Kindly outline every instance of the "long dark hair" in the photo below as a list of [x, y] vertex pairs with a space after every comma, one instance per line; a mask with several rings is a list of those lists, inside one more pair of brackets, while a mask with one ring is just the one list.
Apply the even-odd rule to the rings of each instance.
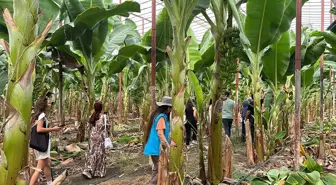
[[190, 98], [187, 102], [186, 106], [186, 110], [193, 110], [193, 103], [191, 99]]
[[34, 112], [31, 118], [31, 123], [35, 122], [38, 118], [41, 113], [46, 112], [46, 111], [48, 107], [48, 101], [47, 97], [44, 96], [40, 98], [36, 101], [34, 109]]
[[169, 106], [159, 106], [159, 108], [158, 106], [154, 112], [153, 111], [150, 117], [149, 121], [146, 128], [145, 139], [145, 143], [147, 143], [150, 133], [152, 127], [154, 122], [155, 117], [162, 113], [166, 113], [169, 120], [170, 118], [170, 113], [167, 114], [167, 110], [168, 110]]
[[96, 124], [96, 121], [99, 120], [100, 116], [101, 113], [103, 108], [103, 104], [99, 101], [96, 101], [94, 105], [94, 112], [91, 116], [89, 120], [89, 123], [93, 126], [97, 125]]

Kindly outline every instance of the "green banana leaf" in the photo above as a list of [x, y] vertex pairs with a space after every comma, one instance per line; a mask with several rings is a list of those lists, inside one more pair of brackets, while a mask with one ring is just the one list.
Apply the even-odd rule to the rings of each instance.
[[197, 72], [201, 71], [208, 67], [209, 67], [214, 63], [215, 51], [214, 45], [213, 45], [207, 49], [201, 57], [202, 59], [199, 60], [195, 63], [194, 67], [194, 71]]
[[200, 49], [199, 51], [201, 55], [203, 55], [207, 49], [213, 45], [214, 44], [214, 40], [210, 30], [207, 30], [204, 34], [202, 38], [202, 40], [199, 47], [201, 47], [198, 49]]
[[307, 66], [303, 67], [301, 71], [301, 85], [303, 88], [307, 88], [308, 87], [314, 83], [314, 74], [315, 70], [319, 67], [319, 62], [318, 60], [315, 64], [309, 67]]
[[193, 70], [194, 69], [194, 65], [197, 61], [201, 59], [201, 55], [199, 49], [199, 45], [198, 41], [197, 41], [194, 33], [190, 27], [188, 31], [188, 36], [191, 36], [191, 40], [189, 46], [188, 44], [187, 53], [187, 62], [189, 65], [189, 69]]
[[[57, 28], [59, 22], [55, 22], [56, 19], [59, 14], [59, 13], [61, 6], [61, 2], [58, 0], [44, 0], [39, 2], [39, 8], [43, 14], [39, 23], [39, 34], [41, 33], [46, 26], [49, 21], [51, 20], [54, 22], [50, 31], [49, 30], [50, 33], [54, 32]], [[0, 15], [0, 38], [4, 39], [8, 42], [8, 32], [4, 21], [2, 15]], [[0, 9], [2, 10], [6, 8], [8, 8], [13, 15], [13, 0], [0, 0]]]
[[120, 49], [118, 55], [111, 61], [107, 62], [108, 68], [109, 68], [107, 74], [108, 72], [108, 76], [112, 76], [113, 74], [121, 72], [129, 63], [130, 59], [137, 53], [146, 53], [148, 49], [140, 45], [127, 45], [129, 46], [125, 46]]
[[[167, 45], [172, 46], [173, 36], [173, 32], [171, 23], [169, 17], [168, 12], [166, 8], [163, 8], [156, 18], [156, 42], [157, 44], [156, 45], [157, 49], [165, 53]], [[142, 45], [151, 47], [152, 45], [152, 33], [150, 29], [149, 31], [147, 31], [143, 37], [142, 41]]]
[[[302, 63], [301, 65], [302, 67], [311, 65], [315, 63], [320, 57], [324, 52], [326, 47], [326, 43], [323, 38], [319, 37], [315, 37], [306, 45], [302, 45], [302, 54], [301, 59], [302, 57]], [[294, 74], [295, 64], [295, 47], [290, 48], [293, 52], [291, 56], [291, 57], [288, 69], [287, 68], [286, 76], [290, 76], [290, 75]]]
[[[173, 36], [173, 30], [171, 22], [166, 8], [163, 8], [156, 18], [156, 40], [157, 44], [156, 45], [157, 49], [163, 52], [166, 52], [166, 47], [168, 46], [172, 46]], [[207, 9], [210, 5], [210, 0], [198, 0], [197, 4], [192, 13], [192, 15], [189, 19], [187, 28], [189, 28], [189, 26], [195, 17], [197, 15], [203, 10]], [[145, 46], [152, 46], [151, 38], [152, 36], [151, 30], [148, 30], [143, 37], [142, 44]]]
[[[291, 22], [295, 18], [296, 14], [296, 0], [249, 0], [247, 3], [247, 15], [245, 21], [245, 33], [250, 42], [252, 51], [255, 53], [258, 53], [268, 46], [278, 41], [283, 33], [289, 30]], [[304, 0], [303, 3], [304, 4], [307, 0]]]
[[270, 81], [275, 87], [278, 83], [284, 84], [285, 82], [285, 75], [289, 65], [290, 59], [290, 36], [289, 32], [285, 32], [279, 41], [271, 45], [271, 46], [265, 53], [262, 59], [263, 61], [263, 72], [268, 80], [266, 81]]
[[[83, 6], [76, 4], [75, 6], [71, 6], [68, 10], [70, 17], [77, 16], [73, 20], [74, 26], [67, 24], [58, 29], [52, 36], [50, 40], [50, 45], [58, 46], [63, 44], [67, 41], [74, 41], [78, 39], [88, 30], [92, 30], [96, 26], [102, 21], [108, 18], [115, 15], [128, 16], [130, 12], [140, 12], [140, 5], [135, 2], [127, 1], [110, 9], [106, 9], [97, 7], [93, 7], [88, 9], [84, 11]], [[72, 3], [76, 0], [72, 0], [70, 2]], [[69, 1], [64, 1], [67, 2]]]
[[192, 87], [195, 93], [196, 97], [196, 104], [197, 102], [196, 106], [198, 111], [202, 111], [203, 109], [203, 107], [204, 95], [201, 87], [199, 81], [193, 71], [189, 70], [188, 73], [188, 78], [192, 85]]
[[314, 62], [319, 59], [322, 54], [324, 53], [326, 46], [326, 42], [325, 42], [323, 37], [317, 37], [319, 38], [314, 38], [312, 42], [310, 43], [309, 44], [306, 50], [305, 54], [303, 58], [302, 64], [305, 65], [309, 65], [313, 62]]

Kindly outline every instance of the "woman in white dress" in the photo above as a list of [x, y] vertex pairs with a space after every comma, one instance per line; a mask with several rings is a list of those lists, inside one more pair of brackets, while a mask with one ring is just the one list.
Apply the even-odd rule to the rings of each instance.
[[[46, 97], [43, 97], [36, 102], [33, 117], [32, 115], [31, 123], [33, 123], [33, 127], [36, 123], [37, 125], [37, 131], [38, 133], [42, 133], [57, 132], [61, 130], [61, 127], [56, 126], [52, 128], [48, 128], [48, 123], [45, 112], [47, 112], [51, 106], [51, 104]], [[34, 150], [36, 159], [37, 161], [37, 166], [34, 173], [31, 178], [29, 185], [35, 185], [39, 177], [41, 172], [43, 171], [47, 181], [47, 185], [50, 185], [52, 182], [51, 178], [50, 165], [50, 139], [48, 148], [46, 152], [40, 152], [36, 150]], [[46, 123], [46, 127], [43, 126], [44, 120]]]

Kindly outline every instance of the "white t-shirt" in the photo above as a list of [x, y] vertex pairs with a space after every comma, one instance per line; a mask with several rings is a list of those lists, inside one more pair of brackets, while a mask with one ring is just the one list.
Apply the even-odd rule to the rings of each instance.
[[[36, 159], [37, 160], [45, 159], [50, 158], [50, 151], [51, 143], [49, 138], [49, 143], [48, 148], [46, 152], [39, 152], [41, 151], [34, 150]], [[46, 116], [45, 113], [41, 113], [38, 118], [38, 120], [36, 120], [35, 125], [39, 122], [37, 121], [43, 120], [43, 118], [45, 119], [46, 123], [46, 127], [48, 127], [48, 121], [45, 116]]]

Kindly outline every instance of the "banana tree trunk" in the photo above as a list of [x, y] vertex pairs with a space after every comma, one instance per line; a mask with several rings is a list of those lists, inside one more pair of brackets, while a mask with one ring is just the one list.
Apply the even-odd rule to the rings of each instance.
[[254, 106], [254, 118], [255, 132], [256, 150], [257, 154], [258, 162], [260, 162], [264, 161], [264, 156], [263, 135], [262, 121], [261, 112], [261, 87], [260, 78], [261, 70], [260, 63], [261, 57], [257, 54], [255, 55], [254, 56], [254, 62], [252, 62], [251, 69], [251, 74], [252, 90], [254, 97], [253, 96]]
[[172, 96], [173, 94], [172, 126], [172, 130], [171, 134], [172, 140], [176, 143], [177, 147], [171, 149], [170, 156], [170, 171], [175, 172], [173, 173], [182, 179], [179, 180], [183, 180], [184, 176], [183, 163], [184, 159], [183, 152], [183, 127], [184, 105], [185, 81], [186, 76], [185, 65], [185, 49], [181, 45], [183, 41], [183, 37], [175, 37], [175, 48], [173, 52], [168, 46], [167, 52], [168, 51], [170, 59], [172, 63], [172, 73], [173, 89]]
[[[206, 185], [206, 176], [205, 169], [204, 156], [204, 152], [203, 135], [203, 125], [207, 124], [206, 123], [206, 120], [203, 112], [200, 116], [199, 122], [200, 124], [198, 128], [198, 139], [199, 157], [199, 177], [204, 185], [205, 183]], [[202, 111], [204, 110], [199, 110]]]
[[[209, 158], [208, 171], [208, 179], [211, 184], [217, 184], [221, 182], [223, 176], [222, 165], [222, 128], [222, 101], [219, 100], [220, 96], [219, 89], [221, 85], [220, 80], [218, 75], [220, 71], [219, 63], [220, 61], [220, 56], [219, 49], [216, 49], [216, 57], [215, 61], [216, 63], [215, 68], [215, 72], [213, 80], [212, 92], [211, 96], [214, 103], [212, 105], [212, 111], [210, 131], [209, 155], [208, 160]], [[218, 43], [221, 37], [218, 37], [217, 42]], [[215, 48], [219, 47], [217, 43]]]
[[100, 100], [103, 104], [103, 109], [105, 113], [107, 110], [107, 106], [108, 102], [107, 101], [108, 85], [108, 80], [107, 78], [103, 78], [103, 83], [101, 91], [101, 95]]
[[58, 82], [59, 98], [59, 107], [58, 105], [59, 111], [59, 122], [60, 126], [64, 126], [65, 125], [64, 120], [63, 102], [63, 74], [62, 61], [59, 61], [59, 67]]
[[28, 143], [30, 135], [30, 119], [32, 104], [33, 83], [35, 78], [35, 59], [39, 51], [41, 45], [44, 39], [51, 27], [51, 22], [48, 23], [41, 36], [37, 36], [38, 25], [35, 24], [38, 22], [38, 14], [39, 2], [34, 0], [13, 0], [14, 19], [11, 15], [9, 9], [4, 9], [3, 13], [3, 17], [6, 23], [9, 34], [9, 46], [4, 42], [4, 48], [6, 49], [9, 56], [9, 76], [8, 87], [6, 97], [6, 101], [12, 108], [9, 112], [7, 119], [8, 121], [4, 129], [4, 141], [3, 146], [4, 152], [0, 151], [0, 184], [15, 185], [17, 180], [19, 184], [29, 179], [23, 179], [17, 175], [19, 175], [27, 164], [28, 156]]

